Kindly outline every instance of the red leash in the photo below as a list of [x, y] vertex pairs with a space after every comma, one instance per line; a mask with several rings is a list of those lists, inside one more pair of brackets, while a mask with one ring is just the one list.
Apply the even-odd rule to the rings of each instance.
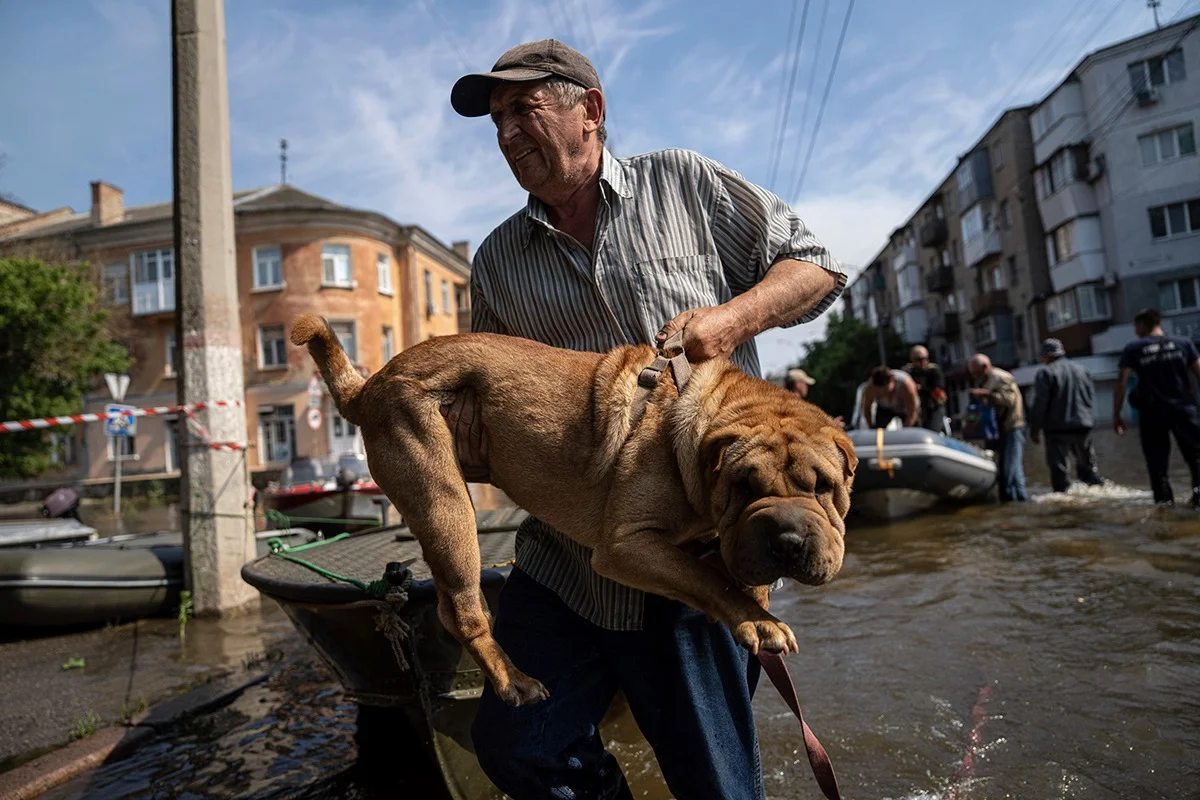
[[758, 658], [763, 669], [799, 721], [802, 726], [804, 742], [811, 768], [818, 784], [826, 798], [830, 800], [842, 800], [836, 777], [828, 754], [815, 735], [803, 719], [797, 693], [783, 658], [778, 654], [759, 651]]

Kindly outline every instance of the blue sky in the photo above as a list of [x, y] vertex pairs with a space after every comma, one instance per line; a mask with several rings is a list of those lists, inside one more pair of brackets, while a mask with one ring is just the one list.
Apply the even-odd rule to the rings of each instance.
[[[241, 189], [279, 182], [278, 141], [289, 139], [289, 182], [341, 203], [383, 212], [402, 222], [419, 224], [446, 242], [466, 238], [475, 244], [525, 200], [498, 152], [490, 122], [459, 118], [448, 106], [449, 87], [465, 71], [486, 70], [504, 49], [519, 42], [555, 35], [591, 55], [608, 94], [610, 145], [619, 156], [673, 145], [697, 149], [784, 196], [844, 264], [854, 269], [876, 252], [894, 226], [903, 221], [1006, 106], [1035, 101], [1089, 50], [1153, 27], [1144, 0], [1015, 0], [1002, 4], [947, 1], [857, 0], [803, 190], [797, 194], [798, 177], [849, 0], [811, 0], [778, 178], [769, 182], [777, 116], [790, 68], [787, 35], [793, 0], [649, 0], [345, 0], [338, 2], [243, 0], [226, 4], [234, 186]], [[167, 0], [56, 0], [40, 3], [0, 0], [0, 153], [6, 153], [0, 189], [35, 209], [89, 206], [89, 180], [104, 179], [124, 188], [127, 206], [170, 199], [170, 21]], [[802, 341], [822, 335], [822, 322], [759, 336], [765, 370], [777, 370], [798, 357]], [[1162, 19], [1197, 10], [1197, 0], [1163, 0]]]

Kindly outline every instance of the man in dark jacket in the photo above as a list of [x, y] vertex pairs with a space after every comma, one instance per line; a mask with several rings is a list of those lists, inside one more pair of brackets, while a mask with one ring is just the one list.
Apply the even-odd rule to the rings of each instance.
[[943, 373], [939, 365], [930, 361], [928, 350], [924, 346], [916, 345], [910, 351], [910, 361], [903, 368], [914, 380], [917, 384], [920, 402], [920, 425], [925, 428], [946, 434], [946, 405], [947, 397]]
[[1074, 455], [1079, 480], [1090, 485], [1100, 485], [1104, 480], [1098, 475], [1092, 438], [1094, 393], [1093, 379], [1085, 368], [1069, 360], [1060, 339], [1048, 338], [1042, 342], [1041, 354], [1044, 365], [1036, 376], [1034, 402], [1029, 411], [1030, 440], [1037, 444], [1043, 430], [1046, 435], [1045, 452], [1054, 492], [1065, 492], [1069, 486], [1069, 458]]

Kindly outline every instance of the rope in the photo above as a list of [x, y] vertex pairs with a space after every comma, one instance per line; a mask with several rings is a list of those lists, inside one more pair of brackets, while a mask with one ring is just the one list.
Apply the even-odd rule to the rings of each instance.
[[303, 559], [293, 557], [290, 553], [326, 545], [347, 538], [350, 534], [344, 533], [331, 538], [289, 548], [280, 537], [271, 537], [267, 542], [272, 555], [302, 566], [329, 579], [353, 585], [360, 589], [372, 599], [381, 600], [385, 599], [391, 586], [386, 580], [380, 579], [367, 583], [355, 578], [338, 574]]

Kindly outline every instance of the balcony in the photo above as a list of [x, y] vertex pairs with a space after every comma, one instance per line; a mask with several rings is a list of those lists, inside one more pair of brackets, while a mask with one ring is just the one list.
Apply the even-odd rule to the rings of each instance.
[[1011, 307], [1006, 289], [996, 289], [987, 291], [972, 298], [971, 302], [973, 315], [976, 318], [987, 316], [998, 312], [1009, 311]]
[[920, 228], [919, 240], [922, 247], [935, 248], [945, 244], [948, 238], [948, 227], [945, 219], [935, 219], [934, 221]]
[[969, 267], [974, 267], [987, 258], [1002, 252], [1001, 239], [999, 231], [995, 229], [991, 230], [985, 230], [980, 234], [964, 242], [964, 257]]
[[904, 244], [897, 247], [897, 254], [893, 257], [892, 267], [895, 272], [899, 272], [909, 265], [918, 263], [917, 254], [917, 249], [914, 244]]
[[957, 338], [961, 332], [961, 325], [959, 315], [957, 311], [948, 311], [939, 317], [935, 317], [931, 325], [930, 330], [931, 335], [948, 339]]
[[1081, 85], [1077, 80], [1064, 84], [1030, 116], [1035, 136], [1034, 158], [1036, 164], [1042, 165], [1056, 152], [1064, 147], [1077, 144], [1087, 140], [1090, 134], [1084, 113], [1084, 105]]
[[1038, 199], [1038, 205], [1044, 231], [1052, 231], [1072, 219], [1086, 215], [1093, 215], [1097, 213], [1097, 200], [1095, 191], [1091, 185], [1082, 181], [1074, 181], [1066, 185], [1048, 197]]
[[175, 282], [173, 277], [159, 280], [133, 283], [132, 302], [132, 314], [136, 316], [169, 312], [173, 312], [175, 308]]
[[1053, 266], [1050, 271], [1051, 284], [1055, 292], [1062, 292], [1076, 285], [1103, 280], [1106, 273], [1106, 260], [1103, 250], [1077, 253], [1070, 258]]
[[966, 211], [978, 201], [995, 197], [991, 175], [989, 154], [987, 148], [981, 148], [964, 157], [956, 170], [956, 178], [958, 189], [959, 207], [961, 211]]
[[943, 266], [934, 269], [926, 274], [926, 289], [928, 293], [937, 293], [944, 294], [953, 291], [955, 283], [954, 279], [953, 268], [948, 266]]

